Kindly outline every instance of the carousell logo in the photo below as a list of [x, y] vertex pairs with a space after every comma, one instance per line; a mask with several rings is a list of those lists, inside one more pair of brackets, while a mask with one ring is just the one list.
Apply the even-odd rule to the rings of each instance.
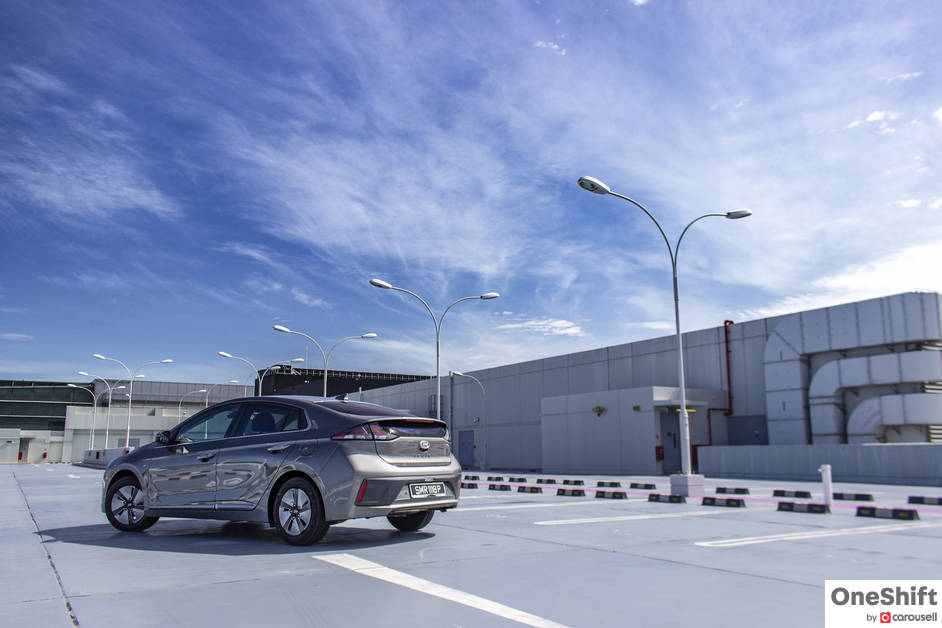
[[899, 626], [942, 626], [939, 620], [942, 609], [942, 580], [825, 580], [824, 628], [857, 628], [887, 624]]

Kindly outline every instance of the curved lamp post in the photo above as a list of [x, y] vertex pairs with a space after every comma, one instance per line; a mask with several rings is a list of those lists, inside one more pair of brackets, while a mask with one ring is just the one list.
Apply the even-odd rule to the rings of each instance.
[[[221, 385], [220, 382], [212, 385], [206, 390], [206, 394], [204, 402], [204, 408], [208, 407], [208, 400], [210, 392], [217, 386]], [[232, 384], [238, 384], [238, 380], [233, 379], [228, 381], [227, 383]]]
[[265, 377], [270, 371], [275, 370], [280, 370], [285, 362], [296, 363], [300, 363], [305, 361], [304, 358], [298, 357], [278, 362], [272, 365], [266, 369], [261, 377], [259, 386], [260, 392], [259, 394], [261, 395], [262, 383]]
[[[216, 353], [220, 356], [225, 358], [241, 360], [250, 366], [253, 370], [254, 375], [258, 378], [258, 369], [249, 361], [243, 357], [235, 356], [227, 352], [220, 351]], [[260, 397], [260, 385], [261, 381], [259, 380], [258, 390], [256, 391], [256, 395]]]
[[480, 295], [463, 297], [458, 299], [446, 307], [440, 317], [436, 318], [431, 308], [426, 301], [413, 292], [405, 289], [394, 286], [383, 280], [376, 278], [372, 278], [369, 283], [375, 287], [383, 289], [400, 291], [410, 295], [417, 299], [425, 306], [429, 313], [435, 326], [436, 338], [436, 372], [437, 388], [435, 404], [436, 414], [437, 419], [441, 420], [441, 386], [440, 363], [440, 339], [442, 322], [445, 316], [453, 306], [463, 301], [476, 299], [483, 300], [495, 299], [500, 297], [499, 293], [495, 292], [488, 292]]
[[487, 410], [486, 389], [480, 380], [473, 376], [456, 371], [452, 371], [452, 375], [468, 378], [477, 383], [482, 392], [483, 405], [482, 408], [482, 438], [483, 444], [482, 467], [483, 471], [488, 469], [487, 458], [488, 447], [487, 446]]
[[67, 387], [80, 390], [83, 390], [91, 395], [93, 400], [93, 414], [89, 437], [89, 444], [88, 449], [91, 450], [93, 446], [93, 439], [96, 419], [97, 411], [97, 398], [94, 393], [94, 392], [84, 387], [69, 383]]
[[146, 362], [138, 367], [132, 372], [124, 363], [114, 358], [104, 356], [96, 353], [91, 356], [97, 359], [115, 362], [122, 366], [127, 372], [129, 381], [128, 404], [128, 413], [126, 437], [125, 449], [130, 449], [130, 443], [131, 406], [133, 391], [133, 383], [138, 371], [146, 366], [156, 364], [168, 364], [174, 361], [168, 358], [168, 359]]
[[[112, 387], [107, 380], [96, 375], [94, 375], [84, 371], [77, 371], [77, 374], [93, 378], [102, 382], [107, 389], [109, 400], [109, 404], [106, 419], [105, 442], [104, 448], [108, 449], [108, 442], [110, 425], [110, 421], [112, 401], [112, 394], [113, 390], [123, 389], [127, 388], [124, 386]], [[99, 396], [105, 392], [103, 391]]]
[[178, 405], [178, 416], [181, 421], [183, 420], [182, 413], [182, 404], [186, 396], [193, 394], [206, 393], [208, 389], [203, 389], [197, 390], [187, 392], [182, 396]]
[[336, 347], [345, 342], [350, 340], [361, 339], [372, 339], [378, 336], [374, 333], [367, 333], [356, 336], [345, 337], [337, 342], [325, 353], [320, 344], [312, 337], [305, 333], [293, 330], [281, 325], [274, 325], [273, 329], [279, 332], [303, 336], [315, 344], [320, 351], [324, 362], [323, 373], [323, 396], [327, 397], [327, 374], [329, 358]]
[[706, 217], [723, 217], [729, 219], [745, 218], [753, 214], [749, 209], [743, 209], [722, 213], [708, 213], [700, 216], [687, 223], [673, 248], [659, 223], [649, 211], [639, 203], [628, 197], [615, 192], [607, 185], [596, 178], [585, 176], [578, 180], [579, 185], [585, 190], [602, 195], [609, 194], [626, 201], [640, 209], [653, 221], [668, 248], [672, 268], [675, 322], [678, 359], [678, 373], [681, 398], [680, 403], [681, 424], [680, 428], [681, 442], [681, 464], [683, 477], [680, 481], [685, 490], [691, 484], [687, 481], [692, 474], [690, 455], [689, 418], [686, 404], [686, 398], [682, 338], [680, 327], [677, 261], [680, 244], [687, 231], [693, 224]]

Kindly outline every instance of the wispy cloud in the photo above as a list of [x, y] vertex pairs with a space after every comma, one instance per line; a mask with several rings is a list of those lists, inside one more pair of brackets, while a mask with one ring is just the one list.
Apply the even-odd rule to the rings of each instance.
[[566, 56], [566, 49], [558, 44], [550, 41], [538, 40], [534, 45], [535, 47], [549, 50], [555, 54], [559, 56]]
[[548, 318], [549, 319], [534, 319], [517, 322], [498, 325], [496, 329], [502, 331], [520, 331], [548, 336], [572, 336], [576, 337], [585, 335], [582, 328], [578, 325], [570, 321], [565, 320]]
[[292, 297], [298, 302], [309, 307], [322, 308], [330, 307], [328, 303], [322, 299], [313, 297], [298, 289], [292, 289], [291, 292]]
[[923, 76], [924, 72], [920, 71], [915, 72], [907, 73], [900, 73], [886, 79], [886, 81], [888, 84], [901, 81], [907, 81]]
[[909, 199], [897, 201], [897, 205], [903, 208], [912, 208], [919, 207], [923, 202], [919, 199]]
[[0, 103], [10, 124], [0, 149], [0, 175], [12, 186], [1, 205], [12, 211], [14, 202], [38, 205], [59, 215], [71, 217], [103, 218], [130, 210], [139, 210], [164, 218], [172, 218], [180, 214], [177, 205], [154, 185], [146, 171], [146, 158], [139, 153], [131, 137], [136, 131], [114, 106], [99, 98], [89, 97], [70, 87], [64, 79], [40, 68], [11, 64], [0, 69], [5, 78], [0, 89]]
[[33, 336], [25, 334], [19, 333], [0, 333], [0, 340], [9, 341], [21, 341], [32, 340]]

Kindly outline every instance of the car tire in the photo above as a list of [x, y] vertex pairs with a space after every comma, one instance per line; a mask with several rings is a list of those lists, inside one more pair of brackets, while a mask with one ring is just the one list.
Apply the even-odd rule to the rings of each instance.
[[111, 484], [106, 495], [105, 506], [106, 517], [111, 525], [120, 531], [135, 532], [142, 531], [152, 526], [158, 521], [158, 517], [144, 515], [144, 494], [137, 479], [127, 474]]
[[401, 531], [412, 532], [422, 529], [429, 524], [433, 517], [434, 511], [429, 510], [419, 512], [404, 514], [395, 514], [387, 516], [388, 521], [396, 528]]
[[309, 480], [298, 477], [287, 480], [279, 489], [273, 502], [272, 520], [276, 529], [283, 540], [292, 545], [311, 545], [321, 540], [328, 530], [329, 526], [325, 519], [322, 504], [318, 490]]

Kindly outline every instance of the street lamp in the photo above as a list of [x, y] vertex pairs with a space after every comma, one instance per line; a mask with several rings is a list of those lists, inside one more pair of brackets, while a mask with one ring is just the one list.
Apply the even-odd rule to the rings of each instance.
[[182, 413], [182, 404], [185, 397], [191, 394], [207, 393], [207, 389], [202, 389], [200, 390], [196, 390], [187, 392], [182, 396], [180, 401], [178, 405], [178, 416], [181, 421], [183, 420]]
[[[110, 425], [110, 421], [112, 402], [112, 390], [125, 389], [125, 386], [112, 387], [107, 380], [96, 375], [94, 375], [84, 371], [77, 371], [77, 374], [96, 379], [102, 382], [107, 389], [109, 400], [109, 404], [106, 419], [105, 441], [104, 448], [108, 449], [108, 442]], [[105, 392], [103, 391], [99, 396]]]
[[[243, 357], [235, 356], [227, 352], [220, 351], [216, 353], [222, 357], [231, 359], [235, 359], [243, 361], [251, 367], [255, 376], [258, 377], [258, 371], [253, 364]], [[258, 391], [256, 393], [257, 396], [260, 396], [260, 379], [259, 381]]]
[[345, 337], [337, 342], [325, 353], [322, 347], [314, 338], [307, 334], [302, 332], [292, 330], [282, 325], [273, 325], [275, 331], [303, 336], [315, 344], [320, 351], [322, 355], [324, 363], [323, 372], [323, 396], [327, 397], [327, 374], [329, 357], [337, 346], [347, 341], [357, 339], [372, 339], [377, 337], [377, 333], [367, 333], [356, 336]]
[[[680, 244], [687, 231], [693, 224], [706, 217], [723, 217], [729, 219], [745, 218], [753, 214], [749, 209], [743, 209], [721, 213], [708, 213], [695, 218], [686, 225], [673, 248], [659, 223], [649, 211], [639, 203], [628, 197], [615, 192], [607, 185], [596, 178], [585, 176], [578, 180], [579, 185], [585, 190], [602, 195], [610, 194], [628, 202], [640, 209], [653, 221], [668, 248], [672, 267], [675, 322], [678, 359], [678, 373], [681, 398], [680, 403], [681, 424], [680, 428], [681, 442], [681, 458], [682, 476], [671, 476], [672, 493], [688, 496], [697, 496], [702, 493], [702, 475], [697, 483], [698, 487], [693, 494], [690, 493], [692, 472], [690, 454], [689, 417], [686, 405], [686, 397], [682, 339], [680, 326], [677, 263]], [[678, 491], [674, 490], [676, 484]]]
[[441, 420], [441, 386], [440, 363], [440, 339], [442, 322], [445, 316], [454, 305], [463, 301], [474, 299], [487, 300], [499, 298], [499, 293], [495, 292], [488, 292], [480, 295], [463, 297], [458, 299], [449, 305], [437, 320], [431, 308], [426, 301], [413, 292], [402, 288], [396, 287], [385, 281], [377, 278], [372, 278], [369, 283], [375, 287], [383, 289], [394, 290], [406, 293], [418, 299], [427, 309], [432, 319], [436, 333], [436, 370], [437, 390], [435, 404], [436, 418]]
[[[216, 387], [220, 385], [220, 382], [212, 385], [207, 389], [204, 404], [204, 408], [208, 406], [208, 400], [210, 392]], [[226, 383], [234, 384], [238, 384], [238, 380], [234, 379], [229, 381]]]
[[476, 377], [453, 370], [452, 375], [469, 378], [477, 383], [482, 392], [483, 405], [482, 408], [482, 440], [483, 444], [482, 469], [486, 471], [488, 468], [487, 457], [488, 450], [487, 443], [487, 409], [486, 390], [483, 384]]
[[75, 389], [83, 390], [91, 395], [93, 400], [93, 414], [89, 437], [89, 444], [88, 449], [91, 450], [93, 446], [93, 438], [97, 413], [97, 399], [94, 392], [84, 387], [70, 383], [66, 386]]
[[128, 414], [125, 449], [130, 449], [130, 443], [131, 406], [133, 391], [133, 383], [137, 373], [140, 369], [146, 366], [156, 364], [168, 364], [174, 361], [168, 358], [163, 360], [146, 362], [138, 367], [132, 372], [124, 363], [114, 358], [104, 356], [96, 353], [91, 356], [97, 359], [116, 362], [124, 368], [127, 372], [129, 381], [128, 406]]
[[274, 364], [266, 369], [261, 377], [259, 387], [261, 391], [262, 387], [262, 383], [265, 377], [270, 371], [275, 370], [280, 370], [284, 364], [284, 362], [297, 363], [305, 362], [304, 358], [298, 357], [289, 360], [285, 360]]

